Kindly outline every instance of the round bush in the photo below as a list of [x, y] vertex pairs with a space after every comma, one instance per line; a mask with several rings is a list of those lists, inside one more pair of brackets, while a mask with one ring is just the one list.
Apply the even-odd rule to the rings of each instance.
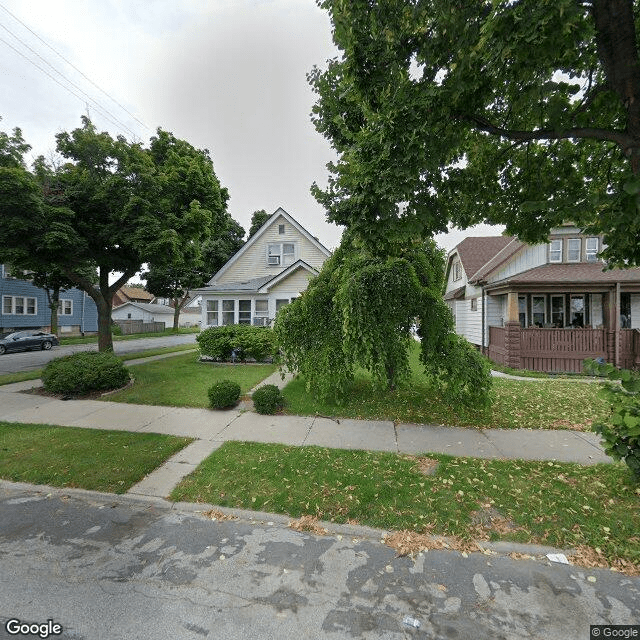
[[276, 385], [268, 384], [259, 388], [253, 393], [252, 398], [255, 410], [261, 414], [272, 414], [284, 405], [284, 399], [280, 391]]
[[208, 390], [208, 394], [210, 402], [210, 407], [218, 409], [222, 409], [234, 406], [238, 401], [241, 391], [240, 385], [232, 380], [224, 379], [212, 385]]
[[51, 392], [78, 395], [94, 391], [106, 391], [120, 388], [127, 384], [130, 379], [129, 372], [122, 362], [113, 353], [81, 352], [52, 360], [46, 365], [41, 376], [45, 389]]

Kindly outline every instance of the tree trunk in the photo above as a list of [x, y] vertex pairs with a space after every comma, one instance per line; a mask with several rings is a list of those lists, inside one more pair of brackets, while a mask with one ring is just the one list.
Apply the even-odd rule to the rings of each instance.
[[179, 319], [181, 308], [181, 301], [178, 297], [173, 300], [174, 306], [173, 331], [177, 333], [179, 330]]
[[101, 352], [113, 351], [113, 341], [111, 325], [111, 313], [112, 307], [111, 300], [108, 301], [104, 299], [104, 296], [100, 295], [98, 299], [94, 298], [97, 307], [98, 315], [98, 350]]
[[51, 290], [47, 289], [46, 291], [49, 304], [50, 314], [50, 327], [51, 333], [57, 336], [58, 334], [58, 315], [59, 299], [60, 289], [61, 288], [57, 287]]

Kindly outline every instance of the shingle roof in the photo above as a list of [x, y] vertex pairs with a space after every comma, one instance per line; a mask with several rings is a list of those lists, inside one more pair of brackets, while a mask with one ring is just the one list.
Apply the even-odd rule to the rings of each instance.
[[146, 291], [140, 287], [128, 286], [124, 285], [126, 286], [121, 287], [119, 291], [121, 293], [126, 297], [130, 299], [142, 299], [149, 300], [153, 299], [153, 295]]
[[275, 275], [268, 275], [252, 279], [247, 281], [239, 282], [218, 283], [204, 287], [198, 291], [218, 292], [229, 291], [241, 291], [256, 292], [265, 284], [275, 277]]
[[510, 243], [515, 239], [511, 236], [492, 236], [488, 237], [470, 237], [466, 238], [455, 247], [459, 255], [467, 278], [474, 276], [479, 269], [488, 262]]
[[559, 264], [545, 264], [520, 273], [500, 281], [491, 283], [491, 287], [508, 283], [562, 284], [571, 283], [610, 283], [623, 282], [640, 284], [640, 268], [603, 270], [603, 264], [599, 262], [593, 263]]
[[152, 313], [159, 314], [157, 313], [172, 314], [172, 316], [174, 312], [174, 308], [167, 305], [146, 303], [142, 303], [133, 301], [128, 301], [118, 307], [121, 308], [126, 305], [132, 305], [145, 311]]

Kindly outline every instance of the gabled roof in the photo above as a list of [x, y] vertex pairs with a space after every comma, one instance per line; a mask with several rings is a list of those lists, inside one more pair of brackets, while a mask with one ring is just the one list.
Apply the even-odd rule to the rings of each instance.
[[211, 285], [232, 265], [244, 255], [248, 250], [267, 230], [275, 219], [279, 216], [284, 217], [293, 227], [313, 244], [329, 258], [332, 253], [323, 245], [283, 209], [279, 207], [260, 228], [243, 246], [237, 253], [232, 256], [229, 260], [211, 279], [208, 284]]
[[455, 247], [451, 254], [457, 252], [461, 261], [468, 280], [471, 280], [479, 270], [515, 239], [510, 236], [490, 236], [488, 237], [467, 237]]
[[480, 267], [476, 273], [469, 277], [469, 281], [477, 282], [486, 279], [488, 275], [500, 267], [510, 258], [518, 252], [521, 248], [527, 245], [516, 238], [511, 238], [511, 241], [486, 263], [481, 267]]
[[148, 292], [141, 287], [138, 287], [125, 285], [120, 288], [116, 293], [120, 293], [125, 297], [129, 299], [140, 299], [152, 301], [153, 295]]
[[194, 294], [211, 293], [237, 292], [252, 293], [267, 293], [274, 286], [299, 269], [303, 269], [316, 276], [318, 271], [300, 259], [281, 272], [241, 282], [214, 283], [202, 288], [193, 291]]

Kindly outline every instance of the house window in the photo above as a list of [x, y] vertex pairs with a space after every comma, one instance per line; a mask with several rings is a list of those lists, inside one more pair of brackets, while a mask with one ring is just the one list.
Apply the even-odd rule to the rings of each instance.
[[279, 224], [278, 227], [278, 232], [280, 235], [284, 235], [285, 233], [285, 225], [283, 224]]
[[276, 313], [283, 307], [289, 304], [289, 299], [276, 299]]
[[593, 262], [597, 261], [597, 256], [599, 248], [599, 237], [590, 237], [586, 239], [586, 260], [589, 262]]
[[471, 311], [477, 311], [477, 298], [474, 298], [470, 300], [470, 307]]
[[239, 300], [239, 318], [238, 320], [239, 324], [251, 324], [251, 300]]
[[453, 280], [456, 281], [461, 279], [462, 277], [462, 273], [461, 264], [459, 261], [455, 261], [453, 265]]
[[206, 300], [207, 324], [209, 326], [218, 326], [218, 308], [219, 300]]
[[268, 317], [268, 300], [255, 300], [255, 315], [258, 317]]
[[564, 295], [551, 295], [551, 320], [553, 327], [558, 328], [564, 327], [564, 321], [565, 313], [564, 309], [565, 305], [565, 300]]
[[58, 315], [72, 315], [73, 311], [73, 300], [61, 299], [59, 302], [57, 312]]
[[546, 321], [546, 303], [545, 296], [532, 296], [532, 325], [539, 327], [543, 327]]
[[568, 239], [567, 256], [567, 262], [579, 262], [581, 258], [581, 239], [577, 238]]
[[268, 245], [268, 254], [267, 261], [269, 266], [289, 266], [295, 262], [295, 243], [274, 243]]
[[222, 300], [222, 325], [233, 325], [235, 322], [235, 300]]
[[562, 262], [562, 239], [557, 239], [551, 241], [549, 248], [549, 262], [555, 263]]
[[35, 297], [13, 296], [3, 296], [3, 314], [20, 315], [37, 315], [37, 301]]
[[518, 296], [518, 302], [519, 322], [521, 327], [526, 328], [528, 323], [527, 310], [527, 303], [526, 296]]
[[584, 327], [585, 323], [585, 297], [582, 295], [570, 295], [570, 323], [572, 327]]

